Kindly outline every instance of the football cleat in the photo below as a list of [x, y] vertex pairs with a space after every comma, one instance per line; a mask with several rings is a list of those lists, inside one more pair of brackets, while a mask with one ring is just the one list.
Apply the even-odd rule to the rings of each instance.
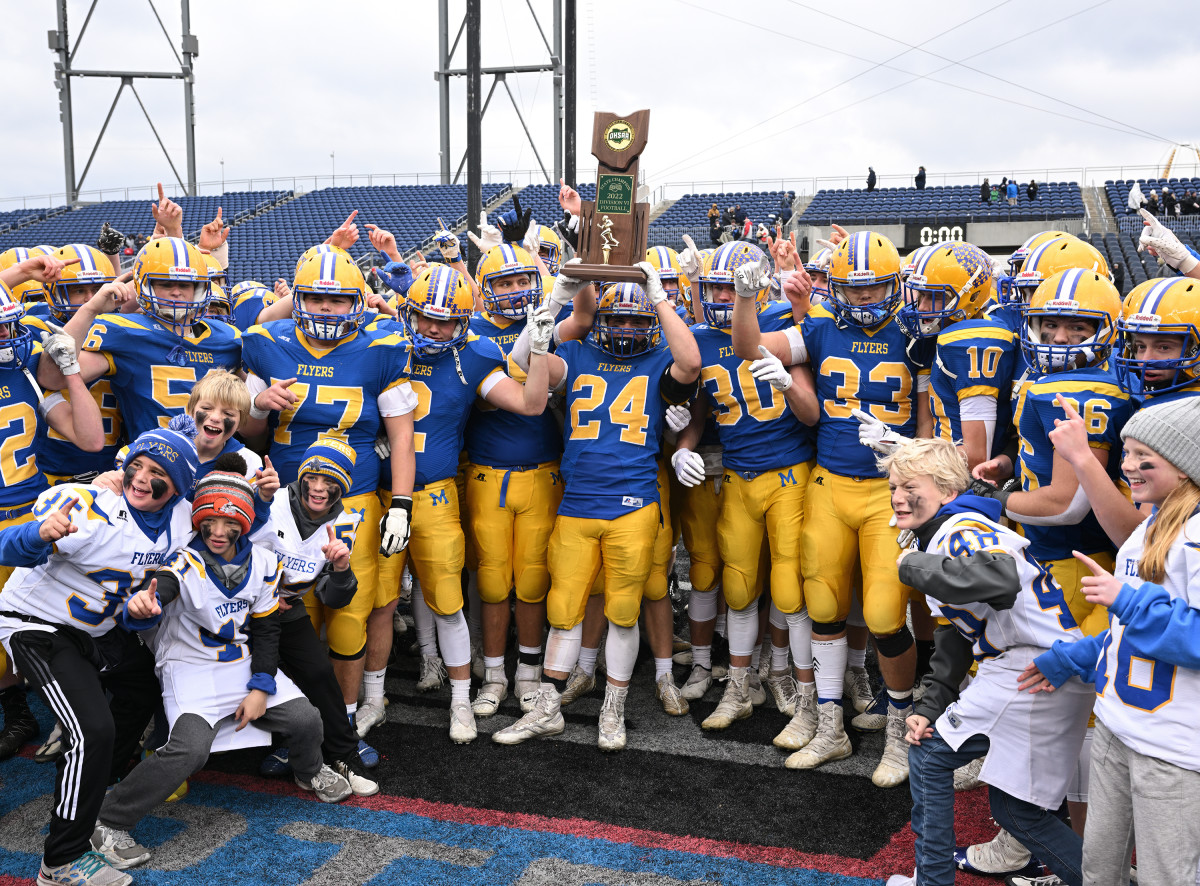
[[[567, 706], [579, 698], [591, 693], [596, 687], [596, 679], [594, 674], [590, 675], [584, 673], [577, 665], [571, 673], [566, 687], [561, 697], [560, 706]], [[524, 704], [525, 700], [530, 697], [529, 693], [522, 695], [522, 707], [525, 711]]]
[[622, 751], [626, 745], [626, 731], [624, 719], [624, 707], [628, 692], [628, 687], [618, 687], [606, 683], [604, 698], [599, 717], [598, 746], [601, 751]]
[[135, 841], [128, 832], [106, 826], [98, 822], [90, 839], [92, 850], [103, 857], [108, 865], [118, 870], [122, 870], [142, 864], [151, 857], [150, 851]]
[[794, 715], [798, 696], [798, 691], [796, 682], [790, 671], [779, 674], [769, 675], [766, 682], [777, 709], [789, 717]]
[[477, 736], [477, 729], [471, 704], [465, 701], [451, 702], [450, 711], [450, 720], [449, 735], [452, 741], [457, 744], [466, 744], [474, 741]]
[[1032, 854], [1008, 831], [1002, 828], [990, 842], [955, 848], [953, 856], [957, 868], [966, 872], [989, 875], [1028, 874], [1040, 874], [1040, 866], [1032, 862]]
[[415, 687], [418, 691], [425, 692], [441, 688], [446, 678], [446, 671], [441, 656], [422, 654], [417, 682]]
[[0, 691], [0, 706], [3, 710], [4, 727], [0, 734], [0, 760], [6, 759], [14, 755], [24, 744], [37, 736], [39, 731], [39, 726], [28, 705], [24, 684], [12, 686]]
[[133, 881], [132, 877], [114, 868], [106, 862], [102, 855], [89, 851], [74, 861], [51, 868], [42, 862], [36, 881], [37, 886], [129, 886]]
[[889, 698], [886, 688], [882, 688], [874, 697], [867, 709], [853, 718], [850, 725], [857, 730], [863, 732], [876, 732], [881, 731], [887, 726], [887, 714], [889, 706]]
[[314, 792], [322, 802], [331, 803], [340, 802], [353, 794], [351, 786], [347, 779], [333, 770], [327, 765], [322, 765], [317, 774], [307, 781], [295, 775], [295, 783], [304, 790]]
[[818, 726], [817, 700], [815, 684], [803, 684], [798, 687], [795, 710], [792, 718], [782, 731], [773, 739], [774, 746], [791, 751], [796, 751], [807, 745], [815, 736]]
[[668, 673], [657, 679], [656, 690], [656, 696], [662, 705], [664, 711], [670, 716], [682, 716], [689, 712], [688, 702], [681, 696], [679, 688], [675, 684], [672, 674]]
[[817, 730], [811, 741], [788, 757], [785, 762], [785, 767], [791, 769], [811, 769], [826, 763], [846, 758], [852, 755], [853, 749], [844, 728], [842, 707], [838, 703], [830, 701], [818, 705], [817, 713], [818, 717]]
[[701, 724], [702, 729], [710, 731], [727, 729], [735, 721], [749, 717], [753, 712], [753, 706], [750, 694], [750, 673], [744, 668], [731, 668], [724, 692], [720, 701], [715, 709]]
[[956, 769], [954, 775], [954, 791], [962, 791], [971, 790], [980, 785], [980, 773], [984, 760], [982, 756]]
[[533, 704], [532, 697], [537, 691], [541, 684], [542, 666], [537, 664], [532, 670], [532, 678], [523, 677], [522, 665], [518, 664], [517, 671], [515, 675], [515, 691], [522, 713], [528, 713]]
[[684, 699], [695, 700], [702, 698], [712, 684], [713, 680], [713, 674], [711, 670], [699, 665], [693, 665], [690, 673], [681, 690], [681, 695]]
[[481, 717], [488, 717], [495, 713], [508, 694], [508, 683], [504, 668], [485, 668], [483, 683], [471, 706], [475, 715]]
[[870, 679], [865, 667], [851, 667], [847, 669], [844, 679], [844, 694], [850, 698], [855, 711], [861, 714], [870, 707], [874, 698], [874, 694], [871, 690]]
[[497, 743], [507, 745], [515, 745], [534, 737], [561, 734], [565, 728], [565, 722], [560, 711], [560, 695], [551, 685], [543, 684], [533, 696], [533, 708], [511, 725], [492, 734], [492, 740]]
[[481, 681], [485, 680], [485, 668], [481, 643], [476, 642], [471, 642], [471, 672], [473, 677]]
[[762, 679], [758, 671], [751, 669], [748, 672], [747, 687], [750, 701], [753, 706], [760, 706], [766, 702], [767, 694], [762, 684]]
[[895, 787], [905, 782], [909, 776], [908, 744], [905, 738], [906, 727], [905, 720], [912, 712], [912, 707], [898, 708], [890, 705], [887, 717], [885, 747], [881, 759], [872, 776], [872, 781], [877, 787], [886, 788]]
[[386, 698], [378, 701], [368, 701], [359, 705], [355, 718], [356, 730], [359, 738], [364, 738], [372, 728], [386, 721]]

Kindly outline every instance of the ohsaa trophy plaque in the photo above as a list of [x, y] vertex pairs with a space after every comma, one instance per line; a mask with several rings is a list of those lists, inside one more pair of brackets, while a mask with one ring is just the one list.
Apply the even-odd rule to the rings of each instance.
[[575, 278], [597, 281], [645, 283], [645, 274], [633, 264], [645, 260], [647, 247], [649, 204], [636, 202], [638, 186], [638, 162], [647, 142], [649, 110], [640, 110], [626, 116], [597, 112], [594, 117], [592, 152], [598, 162], [596, 201], [581, 201], [579, 249], [582, 264], [570, 266], [568, 273]]

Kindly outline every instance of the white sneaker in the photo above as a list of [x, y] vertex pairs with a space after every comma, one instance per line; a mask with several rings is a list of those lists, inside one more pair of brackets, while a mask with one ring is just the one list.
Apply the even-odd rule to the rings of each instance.
[[114, 868], [106, 862], [103, 856], [95, 852], [86, 852], [79, 858], [66, 864], [49, 869], [43, 860], [36, 881], [37, 886], [129, 886], [133, 881], [132, 877]]
[[750, 687], [751, 673], [745, 668], [731, 668], [723, 695], [715, 710], [701, 724], [702, 729], [709, 731], [726, 729], [735, 721], [749, 717], [753, 712], [753, 706], [750, 695]]
[[962, 791], [971, 790], [980, 785], [980, 773], [985, 758], [980, 757], [954, 771], [954, 791]]
[[955, 849], [954, 856], [956, 865], [960, 870], [987, 875], [1004, 875], [1022, 872], [1031, 863], [1032, 855], [1013, 835], [1002, 828], [991, 841]]
[[373, 727], [386, 721], [386, 711], [387, 699], [383, 699], [367, 701], [359, 705], [355, 717], [356, 730], [359, 738], [364, 738]]
[[335, 761], [331, 766], [334, 772], [345, 778], [355, 796], [373, 796], [379, 792], [379, 785], [373, 780], [356, 770], [354, 765], [345, 761]]
[[673, 652], [672, 658], [673, 664], [684, 665], [692, 665], [694, 660], [693, 653], [689, 643], [688, 649], [680, 651]]
[[759, 671], [751, 669], [748, 673], [747, 687], [751, 704], [755, 707], [760, 706], [766, 702], [767, 694], [763, 686], [763, 681]]
[[[564, 707], [593, 691], [596, 685], [595, 674], [589, 675], [584, 672], [576, 665], [570, 674], [567, 685], [562, 695], [560, 704]], [[522, 696], [522, 706], [524, 709], [524, 701], [529, 696]], [[538, 688], [535, 684], [534, 691]]]
[[504, 668], [485, 668], [483, 683], [471, 706], [475, 716], [486, 717], [493, 715], [508, 695], [508, 683]]
[[492, 741], [505, 745], [515, 745], [534, 737], [561, 734], [565, 728], [565, 722], [561, 714], [559, 693], [550, 684], [543, 684], [532, 697], [533, 705], [531, 710], [511, 725], [492, 734]]
[[136, 842], [127, 831], [109, 827], [97, 822], [90, 842], [93, 851], [102, 856], [108, 865], [118, 870], [123, 870], [142, 864], [151, 857], [150, 851]]
[[713, 674], [711, 670], [699, 665], [693, 665], [690, 673], [681, 690], [681, 697], [688, 700], [697, 700], [703, 697], [713, 682]]
[[450, 711], [450, 720], [449, 735], [452, 741], [457, 744], [466, 744], [474, 741], [477, 736], [477, 729], [471, 704], [467, 701], [451, 702]]
[[441, 688], [446, 678], [446, 671], [442, 659], [437, 655], [430, 655], [422, 654], [419, 670], [418, 680], [415, 687], [418, 691], [425, 692]]
[[906, 727], [905, 718], [913, 712], [911, 707], [900, 709], [889, 706], [884, 753], [872, 776], [872, 781], [877, 787], [886, 788], [896, 787], [908, 779], [909, 771], [908, 750], [909, 746], [905, 738]]
[[543, 673], [541, 664], [537, 666], [533, 678], [523, 678], [520, 663], [515, 676], [515, 693], [523, 713], [528, 713], [532, 708], [533, 703], [532, 696], [538, 691]]
[[321, 769], [310, 781], [306, 782], [299, 776], [295, 776], [295, 783], [304, 790], [315, 792], [322, 801], [328, 803], [335, 803], [340, 802], [353, 794], [353, 790], [346, 778], [336, 772], [329, 765], [322, 765]]
[[915, 876], [916, 872], [911, 876], [898, 874], [890, 876], [886, 882], [886, 886], [917, 886], [917, 882]]
[[855, 711], [860, 714], [870, 706], [874, 696], [871, 689], [869, 676], [865, 668], [857, 667], [849, 667], [846, 672], [844, 678], [844, 694], [850, 698]]
[[668, 715], [675, 716], [686, 715], [689, 711], [688, 701], [681, 697], [679, 688], [675, 684], [672, 674], [666, 673], [656, 681], [656, 696], [662, 705], [663, 709]]
[[806, 684], [798, 688], [794, 713], [792, 718], [782, 731], [773, 739], [774, 746], [791, 751], [796, 751], [806, 746], [817, 733], [818, 721], [816, 689], [814, 684]]
[[599, 717], [598, 746], [601, 751], [622, 751], [626, 745], [626, 732], [624, 720], [624, 707], [628, 692], [628, 687], [617, 687], [606, 683], [604, 698]]
[[1026, 875], [1015, 875], [1004, 878], [1006, 886], [1064, 886], [1064, 881], [1054, 874], [1046, 872], [1046, 874], [1025, 876]]
[[835, 702], [831, 701], [817, 705], [818, 722], [816, 734], [804, 747], [789, 756], [785, 762], [785, 767], [791, 769], [811, 769], [826, 763], [852, 756], [853, 750], [844, 729], [842, 707]]
[[774, 701], [776, 708], [782, 713], [790, 717], [794, 715], [798, 696], [797, 684], [791, 672], [787, 671], [780, 674], [772, 674], [768, 676], [766, 683]]

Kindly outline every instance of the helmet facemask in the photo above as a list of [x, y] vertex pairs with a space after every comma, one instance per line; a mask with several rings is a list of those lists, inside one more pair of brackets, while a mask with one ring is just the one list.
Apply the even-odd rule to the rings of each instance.
[[[294, 295], [293, 316], [297, 325], [308, 338], [319, 341], [336, 341], [349, 337], [360, 328], [366, 312], [362, 293], [357, 290], [330, 289], [322, 292], [315, 283], [313, 289], [298, 290]], [[348, 301], [350, 305], [346, 311], [314, 310], [310, 303], [324, 299], [327, 305], [332, 305], [331, 298]]]

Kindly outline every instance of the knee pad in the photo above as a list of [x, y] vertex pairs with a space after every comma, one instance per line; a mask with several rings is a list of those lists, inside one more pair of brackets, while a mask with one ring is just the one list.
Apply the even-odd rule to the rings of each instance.
[[629, 681], [632, 677], [640, 642], [640, 632], [637, 626], [625, 627], [610, 623], [605, 644], [606, 669], [609, 676], [618, 681]]
[[758, 615], [758, 605], [752, 605], [741, 610], [729, 609], [727, 613], [727, 636], [730, 654], [738, 656], [751, 656], [758, 645], [759, 630]]
[[689, 598], [688, 613], [689, 619], [695, 622], [702, 623], [715, 619], [717, 614], [717, 596], [720, 590], [716, 589], [708, 591], [697, 591], [693, 588]]
[[583, 627], [581, 622], [568, 629], [551, 628], [547, 639], [543, 670], [563, 673], [570, 673], [578, 661], [582, 640]]
[[769, 622], [771, 627], [782, 630], [787, 628], [788, 623], [786, 615], [772, 602], [769, 609]]
[[914, 644], [914, 639], [907, 626], [903, 626], [897, 633], [884, 637], [875, 636], [875, 641], [879, 654], [888, 658], [896, 658], [907, 652]]
[[842, 620], [826, 623], [821, 623], [814, 620], [812, 624], [812, 632], [815, 637], [821, 637], [834, 636], [843, 632], [846, 630], [846, 621]]
[[469, 631], [464, 613], [460, 610], [450, 615], [434, 614], [438, 640], [443, 660], [447, 667], [456, 667], [471, 663], [470, 638]]

